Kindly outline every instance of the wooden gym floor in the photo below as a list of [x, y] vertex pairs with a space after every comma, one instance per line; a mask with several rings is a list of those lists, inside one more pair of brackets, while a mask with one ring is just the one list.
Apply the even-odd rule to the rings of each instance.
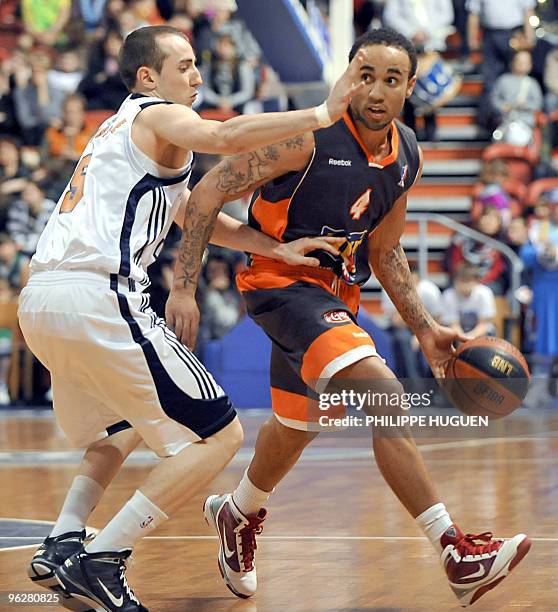
[[[296, 612], [300, 611], [343, 612], [447, 611], [460, 609], [446, 582], [437, 557], [383, 481], [367, 451], [368, 437], [325, 437], [314, 442], [274, 494], [264, 533], [259, 539], [257, 561], [260, 587], [253, 600], [238, 600], [223, 585], [216, 565], [217, 540], [202, 518], [201, 506], [207, 494], [232, 490], [248, 463], [257, 430], [266, 414], [242, 412], [241, 416], [246, 432], [246, 445], [228, 468], [211, 486], [191, 500], [180, 513], [136, 547], [134, 566], [127, 575], [140, 600], [153, 612]], [[512, 575], [472, 607], [477, 611], [558, 611], [558, 437], [558, 418], [549, 415], [537, 428], [541, 435], [459, 440], [420, 441], [428, 467], [451, 514], [464, 530], [476, 532], [491, 530], [504, 538], [525, 530], [533, 540], [531, 552]], [[55, 520], [80, 455], [70, 450], [49, 413], [6, 412], [0, 414], [0, 519]], [[44, 592], [26, 578], [26, 564], [33, 552], [32, 546], [17, 548], [13, 544], [41, 541], [26, 535], [25, 523], [0, 521], [0, 596], [9, 591]], [[90, 525], [99, 529], [127, 499], [155, 462], [149, 451], [139, 449], [121, 471], [91, 518]], [[0, 610], [56, 610], [54, 606], [12, 606], [2, 602]], [[518, 421], [516, 429], [520, 434], [526, 423]]]

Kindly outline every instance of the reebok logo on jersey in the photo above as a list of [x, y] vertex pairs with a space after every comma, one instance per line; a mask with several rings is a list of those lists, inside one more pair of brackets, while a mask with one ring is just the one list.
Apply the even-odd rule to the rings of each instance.
[[348, 167], [352, 166], [352, 162], [351, 160], [347, 160], [339, 159], [329, 158], [329, 165], [338, 166], [344, 166]]

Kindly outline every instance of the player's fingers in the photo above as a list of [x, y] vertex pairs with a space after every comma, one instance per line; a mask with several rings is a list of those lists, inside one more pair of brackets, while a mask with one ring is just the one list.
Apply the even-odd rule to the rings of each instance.
[[175, 320], [174, 327], [174, 332], [178, 339], [182, 342], [183, 329], [183, 325], [182, 318], [178, 316]]
[[351, 98], [361, 90], [364, 89], [365, 85], [366, 85], [364, 81], [359, 81], [358, 83], [354, 83], [349, 92], [348, 97]]
[[317, 258], [311, 257], [306, 257], [300, 256], [302, 257], [298, 258], [294, 265], [303, 265], [313, 267], [318, 267], [320, 266], [320, 262]]
[[366, 58], [365, 52], [361, 48], [356, 54], [353, 59], [350, 63], [347, 69], [347, 73], [358, 74], [360, 69]]
[[303, 253], [305, 254], [310, 251], [316, 250], [317, 249], [326, 251], [334, 255], [339, 255], [339, 249], [340, 243], [336, 246], [335, 244], [320, 238], [315, 238], [313, 239], [308, 239], [303, 245]]
[[172, 312], [168, 310], [166, 310], [165, 315], [165, 320], [167, 327], [172, 331], [176, 330], [175, 329], [175, 324], [174, 317]]
[[190, 332], [190, 336], [188, 346], [192, 352], [194, 350], [196, 343], [198, 331], [198, 325], [194, 322], [191, 323]]

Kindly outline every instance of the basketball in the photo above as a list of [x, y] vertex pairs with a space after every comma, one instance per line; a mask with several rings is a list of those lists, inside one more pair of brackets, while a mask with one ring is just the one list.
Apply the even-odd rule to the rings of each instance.
[[485, 416], [492, 420], [501, 418], [511, 413], [520, 406], [527, 393], [530, 375], [526, 361], [520, 351], [510, 343], [500, 338], [492, 337], [481, 337], [462, 344], [448, 365], [444, 387], [455, 407], [467, 415]]

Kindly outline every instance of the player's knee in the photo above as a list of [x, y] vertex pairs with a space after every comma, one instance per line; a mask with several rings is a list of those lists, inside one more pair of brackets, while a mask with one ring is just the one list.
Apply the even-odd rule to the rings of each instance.
[[224, 453], [231, 457], [235, 455], [242, 446], [244, 439], [244, 435], [242, 426], [237, 416], [235, 419], [223, 429], [213, 436], [217, 442], [221, 445]]
[[374, 416], [392, 414], [401, 409], [401, 397], [404, 392], [403, 386], [392, 371], [387, 367], [383, 361], [376, 357], [370, 357], [351, 365], [334, 376], [327, 390], [333, 390], [360, 393], [366, 400], [359, 404], [367, 415]]

